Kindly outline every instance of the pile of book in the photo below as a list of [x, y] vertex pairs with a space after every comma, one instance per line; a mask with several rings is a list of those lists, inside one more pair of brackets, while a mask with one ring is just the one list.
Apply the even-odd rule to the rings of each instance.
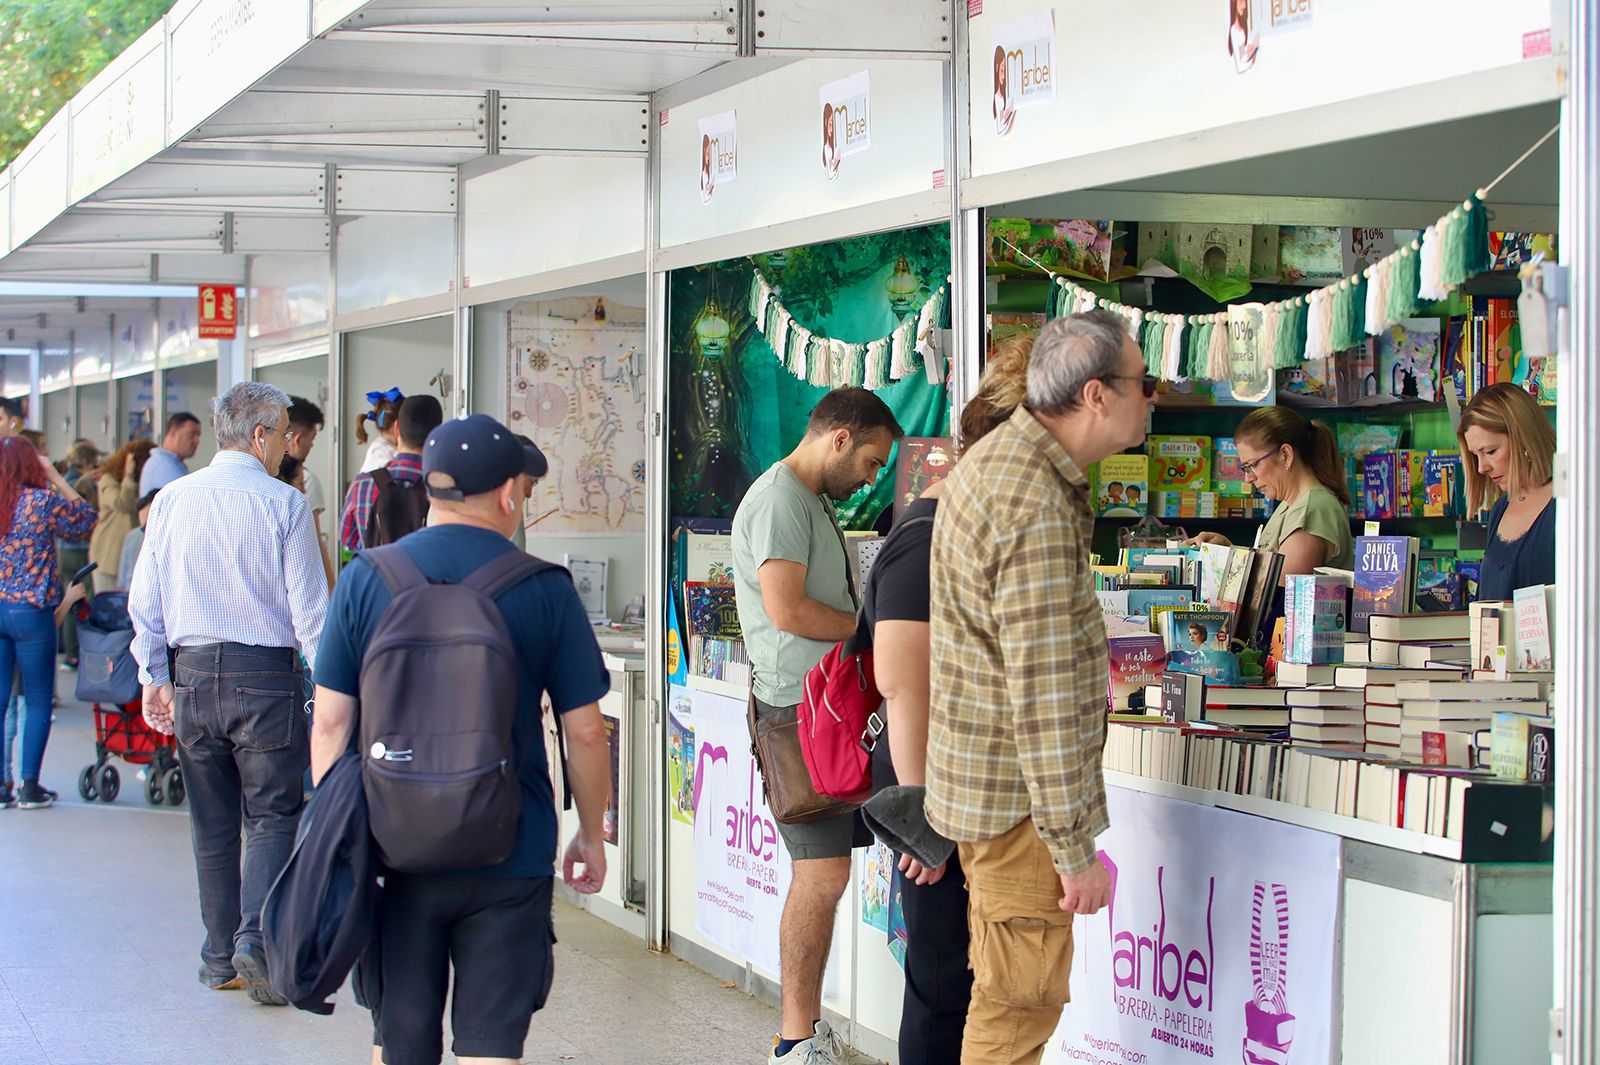
[[1184, 435], [1153, 435], [1147, 438], [1145, 454], [1120, 454], [1101, 460], [1088, 469], [1095, 514], [1102, 517], [1129, 517], [1150, 514], [1165, 518], [1265, 517], [1265, 501], [1251, 492], [1238, 468], [1238, 454], [1234, 439]]

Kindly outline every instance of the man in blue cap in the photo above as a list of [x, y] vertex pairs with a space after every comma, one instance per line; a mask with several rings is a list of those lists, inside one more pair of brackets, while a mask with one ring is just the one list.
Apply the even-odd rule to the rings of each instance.
[[[597, 702], [609, 689], [608, 673], [570, 575], [555, 566], [534, 573], [493, 598], [504, 618], [516, 656], [515, 770], [523, 799], [512, 856], [497, 865], [424, 874], [387, 872], [378, 948], [364, 964], [378, 980], [361, 982], [375, 1021], [373, 1061], [399, 1065], [436, 1065], [442, 1058], [442, 1019], [448, 990], [453, 990], [453, 1050], [460, 1058], [485, 1062], [520, 1062], [531, 1017], [544, 1004], [552, 978], [551, 892], [556, 859], [556, 810], [541, 724], [541, 698], [547, 694], [562, 723], [568, 747], [568, 776], [581, 826], [564, 859], [565, 880], [577, 891], [590, 894], [602, 884], [606, 869], [601, 823], [610, 787], [610, 758]], [[382, 551], [403, 551], [431, 583], [460, 584], [486, 564], [516, 550], [509, 539], [520, 521], [524, 479], [544, 476], [549, 466], [536, 446], [526, 446], [494, 418], [481, 414], [444, 422], [429, 435], [422, 453], [422, 474], [431, 502], [430, 524]], [[311, 768], [317, 782], [349, 746], [360, 717], [362, 663], [375, 630], [394, 597], [374, 561], [361, 554], [341, 574], [329, 611], [318, 660]]]

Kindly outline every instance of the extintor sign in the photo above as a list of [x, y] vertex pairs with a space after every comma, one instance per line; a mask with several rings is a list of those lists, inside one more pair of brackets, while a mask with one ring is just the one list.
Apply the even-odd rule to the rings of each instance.
[[203, 339], [235, 339], [237, 335], [237, 304], [236, 287], [232, 285], [203, 285], [198, 288], [199, 311], [198, 318], [199, 336]]

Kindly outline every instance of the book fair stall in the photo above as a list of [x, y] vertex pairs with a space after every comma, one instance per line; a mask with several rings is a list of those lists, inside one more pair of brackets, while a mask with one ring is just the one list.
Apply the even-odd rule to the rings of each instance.
[[[1421, 5], [1364, 20], [1314, 4], [1186, 7], [1145, 31], [1125, 84], [1176, 78], [1191, 90], [1153, 106], [1131, 90], [1080, 108], [1100, 79], [1055, 49], [1081, 46], [1121, 18], [1117, 6], [990, 2], [967, 22], [971, 159], [962, 184], [962, 227], [980, 236], [961, 298], [984, 303], [989, 333], [962, 336], [971, 346], [1034, 331], [1049, 317], [1102, 307], [1124, 319], [1159, 387], [1146, 445], [1091, 469], [1097, 581], [1111, 649], [1106, 776], [1112, 828], [1098, 843], [1115, 880], [1113, 906], [1078, 923], [1072, 997], [1046, 1060], [1113, 1060], [1117, 1051], [1173, 1063], [1246, 1050], [1247, 1060], [1440, 1061], [1530, 1060], [1544, 1053], [1553, 1001], [1552, 905], [1555, 592], [1551, 575], [1506, 603], [1475, 602], [1487, 532], [1481, 499], [1470, 499], [1456, 426], [1474, 394], [1508, 381], [1549, 431], [1566, 412], [1543, 304], [1519, 296], [1559, 260], [1559, 69], [1545, 44], [1549, 5], [1473, 5], [1471, 30], [1424, 64], [1408, 53], [1416, 31], [1445, 11]], [[1267, 519], [1270, 446], [1240, 447], [1235, 430], [1252, 411], [1275, 408], [1323, 422], [1338, 448], [1347, 555], [1303, 575], [1284, 576], [1287, 556], [1249, 546]], [[1352, 48], [1365, 57], [1358, 77], [1341, 64]]]

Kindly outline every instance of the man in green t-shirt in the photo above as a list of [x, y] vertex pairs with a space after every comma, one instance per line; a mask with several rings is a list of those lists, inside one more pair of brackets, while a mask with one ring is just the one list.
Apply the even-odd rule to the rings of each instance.
[[[875, 479], [903, 431], [885, 403], [867, 389], [846, 387], [830, 391], [812, 411], [804, 438], [790, 454], [759, 477], [743, 498], [733, 524], [733, 564], [739, 617], [753, 672], [752, 697], [757, 718], [793, 713], [801, 700], [804, 675], [833, 645], [855, 633], [857, 600], [832, 500], [844, 500]], [[814, 1047], [832, 1060], [844, 1060], [842, 1042], [821, 1017], [821, 987], [838, 903], [849, 880], [851, 846], [865, 846], [872, 840], [858, 814], [852, 813], [817, 822], [778, 826], [794, 867], [779, 934], [782, 972], [782, 1026], [769, 1062], [801, 1062]]]

